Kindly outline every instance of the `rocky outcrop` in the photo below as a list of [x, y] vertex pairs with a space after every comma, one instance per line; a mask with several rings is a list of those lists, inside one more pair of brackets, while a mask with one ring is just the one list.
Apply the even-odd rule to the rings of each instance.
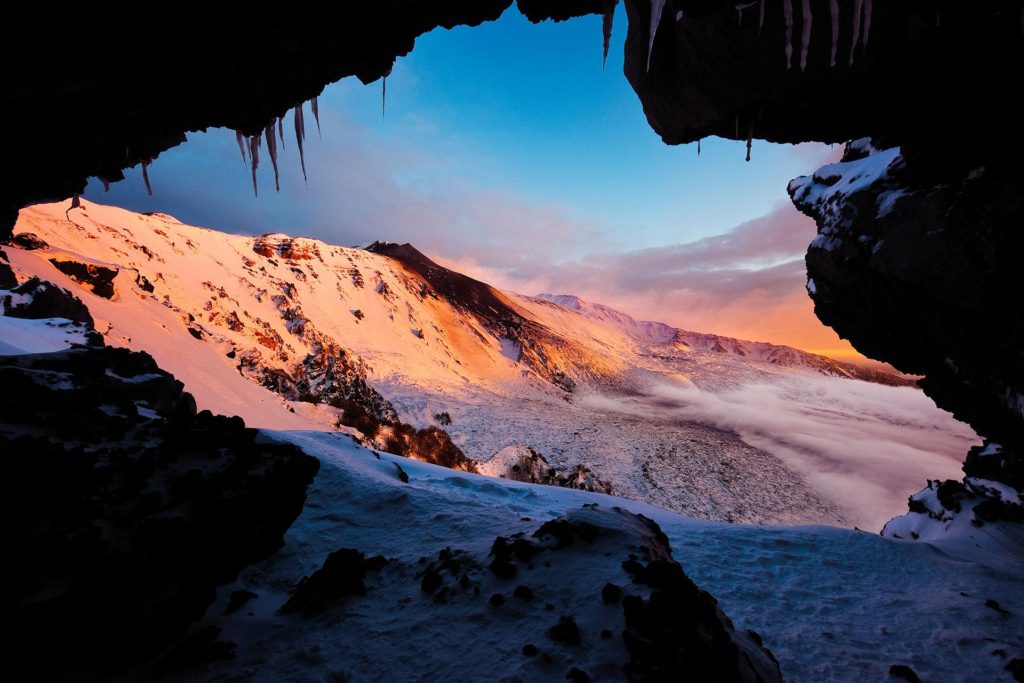
[[483, 474], [517, 481], [569, 488], [614, 495], [614, 491], [611, 484], [600, 479], [586, 465], [578, 464], [568, 469], [553, 466], [544, 456], [533, 449], [522, 445], [513, 445], [502, 449], [493, 455], [491, 459], [478, 465], [478, 471]]
[[1018, 448], [1024, 440], [1024, 325], [1018, 304], [1024, 294], [1024, 282], [1017, 276], [1015, 264], [1024, 245], [1020, 224], [1024, 201], [1019, 184], [995, 168], [980, 166], [941, 172], [933, 166], [904, 155], [900, 149], [862, 139], [848, 145], [843, 159], [789, 185], [795, 205], [818, 222], [820, 231], [807, 252], [808, 288], [819, 317], [868, 356], [886, 360], [904, 372], [926, 376], [919, 384], [937, 403], [987, 437]]
[[196, 412], [195, 403], [174, 378], [159, 369], [148, 354], [105, 348], [0, 358], [0, 489], [0, 530], [6, 543], [0, 590], [0, 616], [11, 628], [7, 637], [9, 667], [45, 680], [60, 674], [71, 679], [90, 679], [146, 662], [200, 617], [214, 598], [216, 586], [232, 580], [242, 568], [277, 551], [285, 531], [302, 509], [305, 493], [320, 465], [294, 447], [258, 442], [256, 430], [246, 429], [241, 419]]
[[12, 287], [7, 291], [0, 293], [0, 300], [3, 315], [7, 316], [30, 319], [61, 318], [84, 325], [91, 332], [94, 328], [94, 321], [85, 304], [71, 293], [33, 276], [20, 285]]
[[[653, 520], [618, 508], [606, 509], [590, 503], [538, 528], [530, 537], [518, 534], [510, 538], [497, 537], [491, 551], [490, 572], [507, 581], [530, 582], [538, 565], [555, 566], [566, 576], [575, 576], [570, 567], [579, 552], [589, 557], [587, 573], [594, 571], [594, 558], [604, 556], [619, 564], [631, 581], [620, 587], [621, 578], [611, 571], [594, 602], [622, 605], [621, 625], [608, 630], [625, 642], [630, 659], [622, 664], [625, 680], [641, 682], [679, 680], [782, 681], [778, 664], [756, 634], [739, 634], [711, 596], [697, 587], [673, 558], [667, 537]], [[567, 614], [548, 630], [548, 638], [565, 646], [580, 647], [582, 630], [594, 631], [594, 625], [585, 623], [586, 615]]]
[[965, 481], [934, 482], [910, 499], [910, 515], [887, 525], [885, 533], [906, 538], [935, 537], [935, 527], [954, 531], [962, 517], [976, 528], [992, 522], [1022, 522], [1018, 493], [1023, 487], [1021, 450], [1024, 445], [1024, 322], [1018, 304], [1024, 294], [1016, 263], [1024, 245], [1020, 224], [1024, 203], [1019, 172], [997, 155], [991, 164], [964, 167], [949, 163], [933, 163], [931, 156], [886, 145], [882, 141], [861, 139], [848, 144], [841, 161], [792, 182], [789, 188], [795, 205], [818, 222], [819, 230], [807, 253], [808, 287], [818, 317], [868, 356], [885, 360], [905, 372], [925, 376], [918, 383], [931, 398], [993, 442], [970, 452], [964, 467]]

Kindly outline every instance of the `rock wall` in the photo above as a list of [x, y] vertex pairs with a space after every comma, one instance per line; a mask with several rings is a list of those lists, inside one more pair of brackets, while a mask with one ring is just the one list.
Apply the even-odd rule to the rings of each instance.
[[0, 358], [0, 506], [0, 532], [5, 540], [5, 559], [0, 574], [0, 618], [9, 625], [7, 666], [35, 681], [64, 676], [71, 680], [90, 680], [146, 662], [179, 636], [214, 600], [216, 587], [234, 579], [242, 568], [272, 554], [282, 545], [284, 533], [302, 509], [308, 487], [320, 463], [293, 447], [257, 442], [257, 430], [247, 429], [241, 419], [196, 412], [194, 400], [173, 377], [160, 370], [148, 355], [110, 347]]

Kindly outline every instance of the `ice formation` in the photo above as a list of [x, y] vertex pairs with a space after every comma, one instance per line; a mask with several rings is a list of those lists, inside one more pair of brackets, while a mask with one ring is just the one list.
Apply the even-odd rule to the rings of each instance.
[[743, 11], [757, 4], [757, 0], [754, 0], [750, 2], [736, 4], [735, 6], [738, 16], [738, 26], [742, 26]]
[[283, 128], [283, 121], [284, 117], [282, 116], [277, 119], [278, 136], [282, 149], [285, 149], [285, 142]]
[[848, 64], [853, 65], [854, 61], [854, 55], [856, 47], [860, 37], [861, 27], [862, 8], [863, 0], [855, 0], [853, 18], [853, 36], [851, 42]]
[[836, 63], [836, 59], [838, 43], [840, 18], [839, 15], [839, 7], [838, 0], [830, 0], [831, 28], [831, 49], [830, 66], [834, 67]]
[[279, 174], [277, 160], [277, 153], [275, 128], [272, 121], [265, 129], [265, 135], [268, 154], [270, 158], [274, 173], [275, 185], [275, 189], [278, 193], [280, 189], [279, 182]]
[[651, 5], [651, 15], [649, 33], [649, 42], [648, 46], [646, 70], [649, 71], [652, 50], [655, 37], [660, 21], [666, 0], [652, 0]]
[[759, 15], [759, 36], [763, 30], [764, 19], [765, 13], [765, 0], [760, 0]]
[[802, 22], [803, 20], [800, 60], [801, 72], [806, 71], [808, 51], [811, 37], [812, 27], [812, 14], [810, 0], [802, 0]]
[[619, 0], [615, 1], [603, 16], [603, 53], [602, 70], [604, 70], [608, 55], [613, 26], [614, 14]]
[[864, 12], [863, 21], [864, 25], [863, 32], [862, 47], [866, 48], [869, 38], [872, 16], [872, 0], [864, 0], [863, 6]]
[[791, 69], [791, 62], [793, 50], [792, 34], [793, 26], [793, 11], [792, 0], [784, 0], [783, 6], [786, 32], [786, 40], [785, 51], [787, 63], [787, 69]]
[[236, 130], [236, 140], [239, 147], [243, 163], [243, 165], [248, 165], [248, 162], [246, 148], [246, 144], [247, 144], [243, 135], [241, 132]]
[[313, 114], [316, 123], [318, 134], [318, 138], [319, 136], [322, 140], [322, 136], [319, 119], [318, 105], [318, 101], [317, 97], [313, 97], [310, 101], [312, 114]]
[[142, 169], [142, 174], [147, 193], [148, 196], [152, 196], [153, 192], [152, 191], [150, 182], [148, 174], [148, 167], [152, 160], [150, 158], [146, 160], [141, 163]]
[[293, 116], [296, 139], [304, 181], [308, 181], [304, 162], [304, 149], [303, 145], [304, 137], [304, 124], [302, 107], [300, 103], [293, 108], [294, 115]]
[[251, 161], [252, 179], [254, 191], [254, 195], [258, 197], [257, 178], [257, 170], [259, 163], [259, 150], [261, 142], [261, 136], [257, 135], [249, 137], [249, 150]]

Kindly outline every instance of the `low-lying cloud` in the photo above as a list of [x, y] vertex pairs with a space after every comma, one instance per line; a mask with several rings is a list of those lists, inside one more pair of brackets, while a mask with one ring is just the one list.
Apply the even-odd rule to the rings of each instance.
[[659, 414], [664, 417], [698, 421], [736, 432], [746, 443], [775, 455], [821, 495], [845, 508], [854, 525], [877, 532], [888, 519], [907, 511], [907, 497], [924, 487], [927, 479], [962, 477], [961, 464], [968, 448], [979, 440], [967, 426], [940, 410], [920, 390], [824, 377], [785, 378], [774, 384], [751, 385], [714, 394], [676, 383], [664, 382], [651, 385], [641, 399], [595, 395], [584, 399], [595, 409]]

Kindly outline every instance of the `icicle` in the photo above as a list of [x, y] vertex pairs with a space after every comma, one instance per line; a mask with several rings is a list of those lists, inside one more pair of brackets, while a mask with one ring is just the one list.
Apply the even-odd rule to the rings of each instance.
[[300, 158], [300, 162], [302, 169], [304, 181], [308, 182], [304, 161], [304, 150], [303, 146], [304, 134], [304, 126], [302, 106], [301, 104], [294, 107], [293, 112], [293, 117], [296, 140]]
[[268, 153], [273, 167], [275, 183], [275, 191], [280, 192], [279, 181], [279, 175], [277, 161], [277, 153], [275, 131], [273, 121], [265, 128], [265, 135]]
[[142, 162], [142, 174], [144, 182], [147, 192], [148, 196], [152, 196], [152, 191], [150, 182], [148, 174], [148, 167], [152, 159], [148, 159]]
[[787, 63], [787, 69], [791, 69], [791, 61], [793, 50], [792, 34], [793, 24], [793, 11], [792, 0], [785, 0], [783, 5], [786, 33], [786, 38], [785, 51]]
[[831, 26], [831, 51], [830, 66], [834, 67], [836, 63], [836, 59], [838, 43], [840, 18], [839, 15], [839, 7], [838, 0], [830, 0]]
[[739, 139], [739, 118], [737, 114], [734, 119], [734, 138]]
[[751, 120], [748, 126], [748, 134], [746, 142], [746, 154], [745, 161], [749, 163], [751, 156], [752, 141], [753, 131], [753, 121]]
[[243, 165], [248, 165], [248, 160], [246, 154], [246, 145], [244, 141], [243, 136], [241, 132], [236, 130], [236, 140], [239, 147], [243, 163]]
[[611, 38], [615, 11], [619, 0], [615, 0], [605, 12], [603, 16], [602, 28], [603, 32], [603, 53], [602, 70], [605, 69]]
[[701, 153], [701, 139], [697, 139], [697, 156], [699, 157]]
[[261, 141], [261, 136], [255, 135], [249, 138], [249, 149], [251, 161], [252, 180], [254, 191], [254, 195], [258, 197], [257, 178], [257, 170], [259, 163], [259, 149]]
[[759, 17], [759, 36], [763, 32], [763, 28], [765, 13], [765, 0], [760, 0]]
[[320, 128], [318, 108], [318, 100], [316, 96], [311, 99], [311, 111], [313, 115], [315, 120], [319, 138], [322, 139], [321, 128]]
[[736, 4], [735, 8], [738, 14], [738, 26], [742, 26], [743, 11], [757, 4], [757, 0], [749, 2]]
[[109, 192], [110, 186], [110, 181], [103, 177], [99, 177], [99, 179], [103, 186], [104, 190], [105, 193]]
[[802, 22], [803, 20], [801, 47], [800, 64], [802, 73], [806, 70], [807, 62], [807, 58], [812, 31], [812, 13], [810, 0], [802, 0]]
[[283, 129], [283, 116], [279, 117], [277, 122], [278, 134], [279, 141], [282, 149], [285, 149], [285, 139]]
[[853, 34], [849, 56], [849, 65], [853, 65], [855, 49], [859, 40], [861, 27], [862, 5], [862, 0], [855, 0], [853, 15]]
[[872, 17], [872, 0], [864, 0], [864, 27], [863, 32], [862, 47], [866, 48], [868, 43]]
[[649, 73], [652, 49], [656, 33], [658, 28], [666, 0], [651, 0], [651, 14], [649, 32], [649, 43], [648, 48], [646, 69]]

